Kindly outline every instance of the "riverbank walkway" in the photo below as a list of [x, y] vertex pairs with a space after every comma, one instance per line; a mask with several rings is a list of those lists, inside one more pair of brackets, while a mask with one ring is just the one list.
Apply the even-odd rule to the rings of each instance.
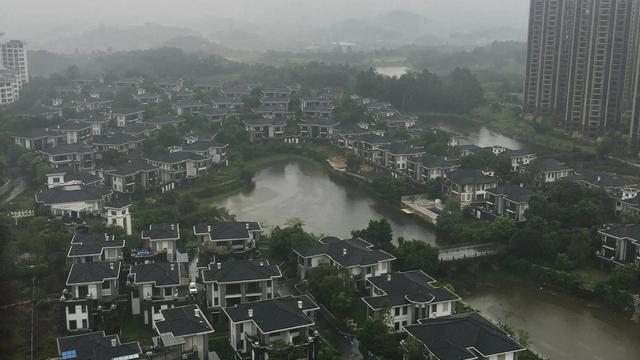
[[497, 243], [484, 243], [482, 244], [476, 244], [450, 248], [439, 249], [439, 257], [440, 261], [452, 261], [464, 259], [469, 258], [473, 258], [485, 256], [495, 255], [497, 252]]

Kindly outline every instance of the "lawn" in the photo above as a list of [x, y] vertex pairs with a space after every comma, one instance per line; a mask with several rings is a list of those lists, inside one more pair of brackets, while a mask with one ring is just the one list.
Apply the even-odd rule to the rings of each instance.
[[122, 325], [121, 323], [120, 336], [122, 342], [133, 341], [139, 341], [141, 347], [152, 346], [152, 337], [158, 335], [148, 326], [144, 325], [140, 319], [126, 319]]
[[592, 290], [595, 285], [600, 282], [608, 280], [610, 277], [610, 273], [604, 270], [597, 268], [587, 268], [571, 271], [575, 274], [580, 277], [583, 282], [585, 287]]

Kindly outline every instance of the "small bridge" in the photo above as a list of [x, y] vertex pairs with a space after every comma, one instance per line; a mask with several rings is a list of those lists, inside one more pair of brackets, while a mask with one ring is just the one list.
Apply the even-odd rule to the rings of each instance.
[[440, 261], [450, 261], [487, 256], [493, 255], [497, 253], [497, 243], [484, 243], [482, 244], [475, 244], [456, 247], [450, 248], [439, 249], [439, 257]]

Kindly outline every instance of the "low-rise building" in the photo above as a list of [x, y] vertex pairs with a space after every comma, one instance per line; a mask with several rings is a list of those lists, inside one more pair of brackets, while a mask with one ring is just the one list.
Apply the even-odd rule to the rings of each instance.
[[344, 240], [336, 237], [325, 237], [319, 241], [319, 244], [305, 249], [296, 249], [292, 250], [298, 255], [298, 271], [301, 279], [306, 279], [309, 274], [313, 269], [323, 265], [335, 266], [341, 269], [346, 269], [353, 278], [354, 282], [357, 287], [368, 287], [366, 280], [372, 277], [385, 274], [391, 272], [391, 261], [395, 260], [395, 257], [383, 250], [375, 249], [372, 244], [360, 238], [356, 238]]
[[81, 186], [98, 186], [102, 185], [103, 181], [100, 177], [91, 174], [87, 172], [75, 172], [57, 171], [53, 171], [46, 174], [47, 180], [46, 184], [48, 189], [60, 187], [67, 189], [79, 188]]
[[73, 235], [67, 257], [73, 263], [96, 262], [114, 262], [123, 260], [123, 251], [125, 244], [125, 239], [116, 239], [114, 235], [110, 235], [106, 233], [101, 233], [82, 231], [76, 231]]
[[166, 252], [168, 261], [177, 261], [177, 243], [180, 239], [180, 231], [179, 224], [152, 224], [146, 229], [142, 230], [141, 234], [141, 238], [146, 244], [152, 255], [164, 252]]
[[541, 186], [545, 184], [554, 182], [567, 177], [573, 173], [573, 169], [564, 163], [554, 159], [537, 159], [526, 168], [533, 174], [535, 183], [537, 186]]
[[243, 120], [246, 129], [249, 133], [251, 142], [273, 139], [282, 139], [284, 136], [284, 129], [286, 125], [286, 121], [284, 119], [280, 119], [273, 117], [266, 116], [255, 119], [247, 119]]
[[598, 232], [601, 238], [602, 246], [598, 253], [598, 257], [616, 264], [629, 264], [640, 269], [640, 225], [636, 224], [623, 225], [608, 227], [603, 229]]
[[299, 359], [315, 360], [320, 350], [320, 338], [315, 326], [315, 312], [321, 309], [307, 295], [295, 297], [291, 296], [243, 304], [223, 309], [229, 320], [229, 336], [231, 346], [239, 358], [247, 358], [259, 360], [269, 359], [270, 345], [282, 341], [288, 349], [299, 348]]
[[121, 164], [105, 174], [106, 179], [106, 183], [110, 185], [113, 191], [120, 193], [132, 193], [139, 189], [145, 190], [154, 188], [160, 184], [159, 169], [143, 160], [138, 159], [129, 161]]
[[56, 216], [65, 217], [73, 219], [79, 219], [85, 216], [101, 217], [105, 203], [107, 203], [113, 193], [110, 189], [104, 187], [94, 186], [81, 186], [77, 188], [67, 189], [62, 187], [47, 189], [35, 193], [35, 200], [38, 205], [48, 208], [52, 216]]
[[392, 141], [381, 136], [367, 133], [368, 134], [354, 136], [349, 138], [349, 148], [353, 150], [355, 154], [361, 157], [366, 161], [370, 163], [375, 163], [379, 155], [379, 151], [382, 146], [391, 144]]
[[168, 126], [177, 127], [184, 123], [186, 121], [173, 114], [163, 114], [161, 115], [155, 116], [151, 118], [144, 119], [141, 123], [150, 125], [154, 127], [160, 128]]
[[218, 97], [211, 100], [212, 105], [213, 109], [224, 110], [239, 110], [243, 108], [244, 102], [241, 97], [224, 96]]
[[88, 360], [136, 359], [141, 357], [143, 353], [139, 344], [137, 341], [122, 343], [118, 335], [106, 335], [104, 331], [99, 331], [57, 338], [57, 347], [59, 359]]
[[230, 108], [218, 108], [210, 107], [212, 108], [207, 108], [193, 112], [193, 116], [201, 118], [206, 119], [211, 123], [218, 124], [231, 119], [240, 119], [240, 113], [236, 109]]
[[63, 143], [64, 135], [50, 128], [37, 128], [19, 132], [12, 136], [15, 144], [28, 150], [42, 150], [46, 148], [53, 147], [61, 143]]
[[459, 202], [462, 208], [475, 204], [481, 204], [485, 201], [485, 197], [487, 190], [498, 187], [498, 181], [495, 177], [486, 175], [482, 170], [474, 169], [459, 169], [448, 174], [443, 184], [443, 193]]
[[220, 255], [236, 254], [241, 255], [255, 250], [257, 242], [263, 230], [261, 226], [258, 222], [227, 222], [216, 224], [198, 224], [194, 226], [193, 233], [197, 240], [198, 246], [202, 249]]
[[439, 156], [426, 153], [420, 156], [407, 159], [407, 175], [414, 181], [424, 184], [430, 180], [434, 180], [440, 178], [446, 178], [448, 174], [460, 167], [459, 161], [450, 159], [445, 156]]
[[330, 117], [305, 117], [298, 125], [300, 129], [300, 135], [302, 138], [318, 140], [328, 140], [332, 138], [334, 132], [334, 128], [339, 125], [338, 121]]
[[110, 117], [111, 119], [117, 127], [125, 127], [129, 123], [142, 121], [144, 118], [144, 109], [134, 108], [117, 108], [111, 110]]
[[180, 268], [179, 264], [171, 262], [159, 262], [157, 263], [144, 263], [132, 265], [128, 277], [131, 284], [131, 309], [132, 315], [141, 315], [145, 324], [150, 325], [160, 319], [160, 311], [163, 309], [171, 308], [177, 305], [180, 299], [184, 299], [185, 294], [180, 294], [181, 281]]
[[61, 144], [54, 147], [43, 149], [39, 151], [44, 155], [46, 160], [52, 168], [67, 168], [79, 171], [92, 168], [94, 166], [95, 152], [91, 147], [83, 143], [74, 143], [72, 144]]
[[419, 320], [447, 316], [455, 313], [456, 303], [460, 301], [460, 297], [445, 287], [437, 285], [437, 281], [422, 271], [395, 272], [373, 277], [367, 279], [371, 290], [370, 296], [363, 298], [367, 308], [367, 319], [379, 319], [385, 321], [388, 326], [399, 332], [407, 325], [417, 324]]
[[107, 311], [115, 309], [115, 302], [119, 294], [119, 277], [121, 265], [121, 261], [110, 261], [108, 262], [80, 262], [72, 264], [66, 283], [71, 290], [65, 289], [61, 298], [64, 309], [66, 327], [67, 331], [87, 331], [94, 328], [95, 316], [103, 309]]
[[195, 154], [210, 159], [213, 164], [219, 164], [228, 165], [228, 160], [227, 153], [229, 146], [229, 144], [217, 142], [216, 140], [198, 140], [193, 142], [187, 143], [173, 148], [176, 150]]
[[131, 136], [136, 136], [140, 138], [146, 138], [150, 137], [159, 133], [160, 127], [156, 124], [151, 123], [142, 121], [140, 122], [134, 122], [126, 124], [125, 126], [119, 129], [122, 133]]
[[393, 142], [393, 143], [381, 145], [377, 153], [374, 153], [374, 162], [379, 165], [389, 170], [394, 174], [403, 174], [407, 172], [408, 162], [411, 159], [419, 157], [425, 154], [424, 148], [414, 146], [405, 142]]
[[192, 359], [194, 355], [195, 359], [204, 360], [209, 360], [209, 337], [214, 331], [211, 325], [204, 314], [200, 309], [198, 305], [187, 305], [183, 306], [175, 307], [160, 310], [157, 320], [154, 322], [153, 327], [157, 333], [161, 352], [168, 359]]
[[112, 200], [104, 205], [104, 213], [106, 220], [106, 225], [110, 227], [116, 226], [121, 228], [125, 230], [126, 235], [132, 235], [132, 224], [130, 208], [132, 204], [131, 201], [121, 200], [120, 199], [114, 200]]
[[187, 116], [187, 115], [191, 116], [194, 112], [203, 110], [209, 107], [208, 104], [193, 100], [183, 100], [178, 102], [173, 105], [173, 109], [178, 116]]
[[233, 260], [224, 262], [210, 263], [208, 269], [202, 271], [202, 278], [206, 288], [207, 307], [214, 313], [220, 312], [222, 308], [263, 300], [268, 300], [277, 296], [277, 280], [283, 276], [277, 265], [271, 265], [265, 260]]
[[171, 183], [179, 183], [187, 179], [199, 177], [207, 172], [211, 164], [211, 160], [196, 154], [187, 152], [166, 152], [148, 155], [146, 159], [149, 164], [159, 168], [159, 176], [162, 184]]
[[536, 154], [530, 151], [521, 149], [522, 150], [516, 150], [506, 149], [503, 151], [498, 153], [498, 155], [507, 158], [511, 161], [511, 170], [515, 172], [519, 171], [522, 166], [526, 166], [533, 162], [537, 158]]
[[424, 347], [427, 358], [443, 360], [478, 359], [513, 360], [517, 359], [517, 354], [526, 349], [507, 333], [499, 327], [476, 312], [470, 312], [431, 319], [420, 320], [420, 324], [405, 327], [406, 332]]
[[141, 150], [144, 142], [146, 138], [143, 137], [121, 133], [117, 133], [104, 136], [96, 136], [93, 140], [91, 144], [97, 153], [103, 153], [109, 151], [114, 151], [122, 153], [127, 153], [133, 151]]
[[64, 122], [53, 129], [55, 131], [62, 133], [64, 137], [64, 141], [68, 144], [72, 144], [84, 141], [90, 140], [93, 136], [93, 124], [80, 120], [70, 120]]
[[525, 212], [529, 207], [529, 200], [532, 195], [531, 191], [519, 185], [503, 185], [491, 189], [487, 189], [485, 197], [484, 210], [494, 217], [505, 217], [518, 222], [526, 221]]

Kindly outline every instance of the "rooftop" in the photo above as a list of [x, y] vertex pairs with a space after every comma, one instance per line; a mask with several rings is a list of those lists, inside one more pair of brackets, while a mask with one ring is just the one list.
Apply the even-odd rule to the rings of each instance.
[[487, 184], [496, 183], [499, 181], [494, 177], [484, 175], [482, 171], [478, 169], [457, 169], [449, 174], [448, 177], [453, 183], [462, 184]]
[[328, 256], [334, 261], [343, 267], [370, 265], [383, 261], [395, 260], [395, 257], [382, 250], [373, 249], [373, 245], [362, 239], [358, 238], [343, 240], [336, 237], [326, 237], [320, 240], [320, 244], [306, 249], [294, 249], [294, 251], [303, 257], [310, 257], [322, 255]]
[[502, 195], [508, 199], [515, 202], [528, 202], [532, 195], [531, 191], [523, 187], [516, 185], [507, 184], [507, 185], [498, 186], [498, 187], [487, 190], [487, 192], [498, 195]]
[[79, 143], [65, 144], [61, 144], [54, 147], [48, 148], [41, 150], [42, 153], [49, 155], [64, 155], [80, 153], [92, 153], [95, 151], [90, 147], [83, 143], [77, 142]]
[[181, 284], [180, 275], [179, 264], [175, 263], [145, 263], [131, 266], [130, 274], [134, 274], [134, 284], [148, 283], [152, 283], [156, 286], [160, 287], [165, 286], [178, 286]]
[[171, 334], [172, 337], [182, 337], [210, 333], [214, 331], [212, 327], [204, 314], [196, 304], [170, 308], [161, 310], [162, 320], [158, 320], [154, 322], [154, 326], [158, 334]]
[[123, 248], [125, 244], [125, 240], [121, 239], [116, 239], [108, 234], [104, 233], [87, 232], [81, 231], [75, 233], [72, 238], [69, 251], [67, 256], [70, 257], [93, 256], [98, 256], [103, 254], [105, 248]]
[[169, 239], [171, 240], [175, 239], [176, 240], [180, 238], [179, 224], [151, 224], [148, 229], [144, 229], [141, 234], [141, 238], [153, 241], [156, 240], [165, 240]]
[[[320, 309], [313, 301], [306, 295], [296, 297], [290, 296], [237, 305], [233, 307], [228, 307], [223, 309], [231, 321], [235, 323], [249, 321], [253, 321], [262, 333], [266, 334], [288, 329], [312, 326], [316, 323], [304, 312]], [[302, 301], [302, 308], [299, 307], [299, 301]]]
[[214, 263], [210, 264], [208, 269], [203, 271], [204, 282], [232, 283], [237, 282], [267, 280], [282, 276], [280, 269], [277, 265], [270, 265], [268, 261], [264, 260], [236, 260], [219, 263]]
[[614, 226], [602, 229], [600, 232], [606, 235], [621, 239], [626, 238], [636, 241], [636, 242], [640, 241], [640, 224], [630, 224], [626, 225]]
[[130, 358], [137, 358], [137, 355], [141, 355], [142, 351], [137, 341], [125, 343], [121, 343], [118, 335], [105, 335], [105, 331], [94, 332], [57, 338], [58, 355], [64, 360], [106, 360]]
[[46, 189], [35, 193], [36, 201], [44, 204], [45, 205], [50, 205], [70, 202], [93, 201], [103, 200], [108, 196], [112, 194], [112, 190], [104, 187], [94, 186], [81, 186], [80, 189], [66, 190], [62, 188], [58, 188]]
[[127, 176], [136, 174], [143, 171], [152, 171], [158, 168], [149, 164], [145, 161], [140, 159], [136, 159], [134, 160], [130, 160], [126, 162], [119, 164], [111, 174], [118, 176]]
[[369, 278], [368, 280], [371, 284], [385, 293], [385, 295], [379, 296], [371, 296], [363, 299], [368, 306], [376, 310], [382, 309], [386, 306], [395, 306], [408, 305], [418, 303], [435, 303], [460, 300], [460, 297], [448, 289], [440, 286], [437, 287], [433, 285], [435, 280], [421, 271], [410, 271], [406, 272], [398, 272]]
[[151, 161], [163, 163], [168, 163], [170, 164], [183, 162], [189, 160], [198, 161], [205, 160], [205, 158], [199, 155], [189, 152], [162, 152], [160, 153], [152, 154], [147, 156], [146, 158]]
[[92, 283], [101, 283], [107, 280], [117, 279], [119, 276], [121, 263], [119, 261], [115, 262], [88, 262], [72, 264], [71, 268], [69, 272], [66, 284], [69, 285], [78, 285]]
[[257, 222], [225, 222], [227, 223], [211, 224], [198, 224], [194, 226], [194, 234], [199, 235], [210, 234], [212, 241], [220, 241], [238, 239], [249, 239], [250, 235], [249, 232], [258, 231], [262, 231], [261, 225]]
[[484, 358], [494, 355], [524, 350], [524, 347], [510, 337], [507, 333], [479, 314], [474, 312], [470, 312], [431, 319], [420, 320], [421, 324], [406, 326], [405, 330], [426, 346], [428, 350], [441, 360], [463, 360]]

